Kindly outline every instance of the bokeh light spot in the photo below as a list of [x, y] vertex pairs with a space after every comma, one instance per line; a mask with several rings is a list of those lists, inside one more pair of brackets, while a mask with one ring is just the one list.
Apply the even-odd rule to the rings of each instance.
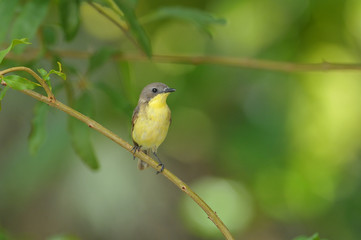
[[[202, 197], [224, 222], [231, 232], [239, 232], [245, 229], [248, 225], [253, 215], [253, 209], [251, 199], [249, 194], [245, 188], [240, 183], [220, 178], [213, 178], [207, 177], [198, 180], [190, 186]], [[206, 214], [187, 196], [184, 196], [180, 204], [181, 212], [185, 224], [190, 230], [203, 237], [212, 238], [220, 237], [220, 233], [213, 223], [208, 219]]]

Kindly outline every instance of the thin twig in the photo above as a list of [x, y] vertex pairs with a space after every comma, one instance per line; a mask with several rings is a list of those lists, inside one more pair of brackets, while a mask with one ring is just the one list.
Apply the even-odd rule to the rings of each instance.
[[[128, 151], [132, 153], [132, 146], [124, 140], [111, 131], [92, 119], [75, 110], [55, 99], [51, 100], [50, 98], [31, 90], [20, 90], [25, 94], [58, 109], [83, 122], [89, 127], [99, 132], [113, 141]], [[234, 239], [228, 229], [222, 221], [212, 209], [193, 191], [181, 180], [176, 176], [166, 169], [161, 173], [194, 200], [206, 213], [211, 221], [215, 224], [225, 237], [227, 239], [232, 240]], [[157, 162], [141, 151], [135, 153], [136, 157], [147, 163], [153, 168], [159, 171], [160, 167]], [[31, 69], [24, 67], [19, 67], [15, 68], [12, 68], [0, 71], [0, 75], [16, 71], [21, 71], [32, 72], [36, 75]], [[37, 75], [37, 79], [41, 77]], [[40, 83], [44, 81], [43, 79]]]
[[[276, 61], [229, 57], [211, 56], [182, 56], [160, 55], [153, 55], [151, 59], [141, 55], [121, 54], [113, 55], [113, 60], [122, 61], [132, 61], [136, 62], [141, 61], [148, 61], [160, 63], [188, 64], [193, 65], [206, 65], [229, 66], [240, 68], [244, 68], [264, 70], [286, 72], [320, 72], [339, 71], [352, 70], [361, 71], [361, 63], [333, 63], [324, 61], [320, 63], [297, 63]], [[71, 51], [67, 50], [57, 51], [56, 50], [44, 55], [50, 58], [52, 53], [64, 58], [87, 59], [93, 55], [93, 53], [84, 51]], [[16, 60], [29, 61], [34, 59], [34, 56], [37, 56], [37, 49], [33, 49], [20, 56], [9, 53], [5, 58]]]
[[[197, 65], [206, 64], [231, 66], [235, 67], [256, 69], [265, 70], [279, 71], [284, 72], [302, 72], [325, 71], [348, 70], [361, 70], [361, 63], [330, 63], [325, 61], [321, 63], [297, 63], [283, 62], [242, 58], [221, 57], [215, 56], [174, 56], [160, 55], [156, 55], [151, 59], [156, 62], [173, 63], [177, 63]], [[141, 60], [145, 61], [147, 59], [142, 57], [137, 56], [126, 56], [125, 60]]]

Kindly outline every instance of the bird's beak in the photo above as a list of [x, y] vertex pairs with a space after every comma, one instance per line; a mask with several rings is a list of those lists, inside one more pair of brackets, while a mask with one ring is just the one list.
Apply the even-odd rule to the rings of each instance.
[[164, 91], [166, 93], [170, 92], [174, 92], [177, 90], [173, 88], [165, 88]]

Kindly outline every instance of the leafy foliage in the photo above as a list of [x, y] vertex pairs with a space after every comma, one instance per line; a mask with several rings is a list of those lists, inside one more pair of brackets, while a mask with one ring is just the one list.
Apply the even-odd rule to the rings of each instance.
[[19, 0], [4, 0], [0, 1], [0, 14], [1, 18], [0, 25], [0, 41], [1, 43], [4, 39], [6, 35], [8, 29], [11, 23], [11, 21], [16, 10]]
[[146, 33], [142, 26], [140, 24], [135, 14], [134, 6], [135, 7], [134, 1], [118, 0], [113, 0], [116, 4], [124, 14], [124, 17], [128, 24], [131, 31], [136, 38], [138, 42], [148, 57], [152, 56], [152, 49], [151, 44], [149, 38]]
[[[4, 76], [6, 77], [1, 76], [0, 81], [5, 83], [7, 85], [2, 89], [0, 89], [0, 111], [1, 109], [1, 103], [6, 93], [10, 87], [15, 89], [18, 90], [33, 89], [38, 86], [41, 86], [38, 84], [33, 82], [28, 80], [28, 79], [15, 75], [12, 75], [8, 76]], [[0, 63], [8, 52], [16, 45], [22, 43], [28, 43], [24, 40], [13, 40], [12, 43], [7, 49], [0, 51]]]
[[76, 35], [78, 31], [80, 23], [79, 10], [80, 5], [80, 1], [78, 0], [63, 0], [59, 2], [60, 18], [64, 34], [65, 34], [65, 39], [68, 41], [72, 40]]
[[24, 90], [28, 89], [31, 90], [39, 86], [41, 86], [40, 84], [33, 82], [23, 77], [21, 77], [17, 75], [11, 75], [3, 77], [3, 81], [9, 86], [14, 89], [19, 90]]
[[1, 64], [4, 58], [16, 45], [21, 44], [30, 44], [27, 40], [27, 38], [24, 38], [20, 39], [14, 39], [11, 43], [9, 47], [5, 49], [0, 51], [0, 64]]
[[48, 85], [51, 90], [52, 88], [52, 86], [50, 80], [50, 76], [51, 74], [55, 74], [62, 78], [64, 80], [66, 80], [66, 74], [62, 72], [62, 66], [60, 62], [57, 62], [59, 70], [55, 70], [53, 69], [48, 72], [44, 69], [42, 68], [38, 69], [38, 73], [39, 72], [41, 76], [45, 81]]
[[[28, 1], [15, 21], [12, 28], [11, 37], [12, 39], [27, 37], [28, 39], [32, 39], [36, 33], [37, 30], [44, 19], [47, 13], [50, 1], [48, 0], [35, 0], [33, 1]], [[24, 48], [19, 48], [20, 51]]]
[[[9, 47], [0, 52], [1, 69], [15, 65], [25, 65], [37, 70], [50, 88], [56, 90], [56, 98], [65, 101], [62, 97], [67, 96], [67, 103], [86, 115], [93, 116], [97, 106], [97, 120], [120, 126], [123, 135], [128, 136], [129, 119], [141, 87], [152, 81], [164, 81], [179, 92], [169, 99], [174, 121], [170, 132], [174, 136], [167, 139], [166, 156], [176, 156], [185, 174], [213, 172], [227, 176], [246, 185], [265, 216], [285, 223], [289, 219], [312, 219], [324, 223], [312, 227], [340, 235], [345, 232], [356, 240], [360, 233], [358, 208], [361, 196], [357, 191], [360, 174], [353, 167], [359, 154], [360, 130], [360, 76], [350, 77], [346, 74], [318, 75], [311, 79], [308, 73], [302, 76], [210, 66], [188, 66], [156, 63], [152, 61], [132, 63], [144, 58], [141, 53], [152, 58], [153, 48], [151, 40], [155, 39], [171, 19], [190, 23], [200, 31], [214, 37], [213, 41], [202, 37], [196, 54], [272, 58], [279, 60], [313, 62], [321, 59], [336, 61], [359, 61], [353, 57], [361, 45], [361, 35], [358, 27], [361, 5], [358, 1], [329, 1], [326, 9], [320, 0], [308, 5], [304, 0], [274, 2], [269, 0], [253, 1], [216, 1], [172, 2], [170, 6], [161, 6], [159, 1], [150, 1], [140, 7], [137, 0], [56, 1], [42, 0], [0, 0], [0, 40], [4, 47], [13, 38], [28, 37], [35, 45], [23, 55], [10, 55], [9, 61], [3, 62], [6, 55], [18, 44], [29, 44], [26, 39], [13, 40]], [[0, 210], [6, 208], [5, 215], [22, 205], [16, 201], [31, 201], [37, 197], [35, 192], [27, 198], [16, 199], [12, 193], [27, 191], [28, 186], [17, 183], [27, 173], [30, 180], [38, 175], [20, 167], [25, 155], [8, 156], [2, 147], [0, 161]], [[93, 36], [80, 25], [82, 5], [94, 1], [108, 8], [124, 24], [119, 39], [103, 41], [101, 37]], [[92, 169], [98, 169], [99, 165], [91, 139], [91, 128], [72, 118], [68, 123], [73, 147], [84, 163]], [[45, 128], [48, 109], [46, 104], [36, 104], [29, 139], [29, 151], [38, 155], [32, 167], [40, 172], [47, 158], [38, 157], [45, 148], [39, 148], [51, 131]], [[7, 86], [0, 86], [0, 104], [10, 87], [18, 90], [35, 89], [40, 85], [20, 75], [0, 76]], [[177, 39], [177, 35], [170, 41], [163, 37], [164, 52], [174, 49], [185, 55], [190, 54], [177, 46], [189, 46], [196, 38], [191, 34], [180, 32], [186, 41]], [[90, 206], [90, 216], [99, 216], [105, 207], [103, 201], [93, 206], [94, 193], [76, 206]], [[65, 80], [65, 71], [70, 80], [56, 84], [50, 80], [54, 73]], [[46, 70], [50, 61], [63, 63], [64, 73], [60, 64], [58, 70]], [[64, 139], [45, 142], [51, 146], [69, 141], [65, 133]], [[299, 237], [295, 240], [320, 240], [319, 234], [307, 237]], [[12, 133], [5, 125], [0, 135], [13, 138]], [[126, 195], [126, 199], [143, 199], [139, 192]], [[97, 223], [102, 230], [110, 224], [103, 219]], [[130, 177], [125, 168], [119, 170], [119, 175]], [[77, 239], [65, 235], [50, 239]], [[192, 171], [187, 171], [189, 166], [183, 160], [192, 162]], [[126, 200], [115, 207], [130, 206]], [[14, 138], [14, 146], [20, 148], [20, 141]], [[60, 171], [49, 172], [47, 180]], [[7, 116], [3, 107], [1, 123]], [[88, 235], [97, 231], [87, 227]], [[185, 30], [190, 24], [179, 23]], [[11, 164], [16, 171], [9, 171], [7, 167]], [[42, 193], [40, 184], [33, 188]], [[340, 203], [336, 211], [333, 207], [336, 201]], [[91, 191], [97, 186], [86, 184]], [[0, 229], [0, 239], [6, 235]], [[200, 161], [206, 158], [207, 164]], [[1, 140], [0, 148], [5, 145]]]

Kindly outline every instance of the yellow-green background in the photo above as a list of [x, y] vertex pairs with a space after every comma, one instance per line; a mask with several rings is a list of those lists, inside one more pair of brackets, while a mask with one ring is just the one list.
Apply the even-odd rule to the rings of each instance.
[[[300, 235], [311, 235], [317, 231], [325, 239], [358, 240], [361, 235], [361, 72], [353, 71], [289, 73], [214, 65], [182, 65], [140, 61], [108, 61], [100, 68], [85, 76], [88, 60], [75, 56], [60, 58], [70, 81], [76, 89], [83, 87], [93, 96], [96, 111], [94, 119], [130, 142], [130, 124], [131, 114], [141, 90], [146, 84], [160, 81], [178, 90], [167, 98], [173, 120], [167, 139], [159, 149], [159, 155], [166, 167], [194, 188], [224, 221], [237, 239], [291, 239]], [[0, 115], [0, 228], [16, 239], [45, 239], [58, 234], [68, 234], [83, 239], [223, 239], [204, 213], [179, 190], [151, 168], [141, 173], [129, 153], [98, 133], [92, 133], [91, 138], [101, 166], [98, 171], [92, 171], [83, 164], [71, 148], [66, 115], [54, 109], [50, 110], [46, 124], [47, 136], [38, 153], [30, 155], [27, 143], [35, 100], [18, 92], [9, 90], [3, 100]], [[152, 44], [154, 54], [195, 56], [200, 55], [265, 59], [279, 61], [306, 63], [332, 62], [341, 63], [360, 62], [361, 32], [361, 2], [357, 0], [342, 0], [315, 1], [299, 0], [183, 1], [139, 0], [136, 14], [141, 17], [163, 6], [185, 6], [204, 10], [227, 21], [225, 25], [211, 25], [212, 38], [190, 23], [178, 20], [168, 19], [144, 25]], [[50, 48], [59, 51], [80, 51], [93, 52], [105, 46], [135, 55], [140, 54], [116, 27], [84, 2], [80, 5], [81, 21], [80, 30], [73, 41], [64, 42], [59, 26], [57, 2], [52, 0], [42, 26], [53, 27], [58, 34], [56, 43]], [[11, 66], [30, 64], [32, 68], [51, 68], [49, 57], [34, 62], [23, 61], [22, 56], [35, 58], [34, 53], [26, 51], [1, 64], [1, 69]], [[39, 38], [33, 37], [29, 48], [40, 49]], [[101, 91], [99, 83], [105, 84], [115, 91], [111, 98], [109, 91]], [[62, 89], [55, 94], [60, 101], [67, 102]], [[9, 44], [8, 39], [0, 43], [3, 49]], [[57, 79], [53, 84], [62, 85], [61, 80]]]

